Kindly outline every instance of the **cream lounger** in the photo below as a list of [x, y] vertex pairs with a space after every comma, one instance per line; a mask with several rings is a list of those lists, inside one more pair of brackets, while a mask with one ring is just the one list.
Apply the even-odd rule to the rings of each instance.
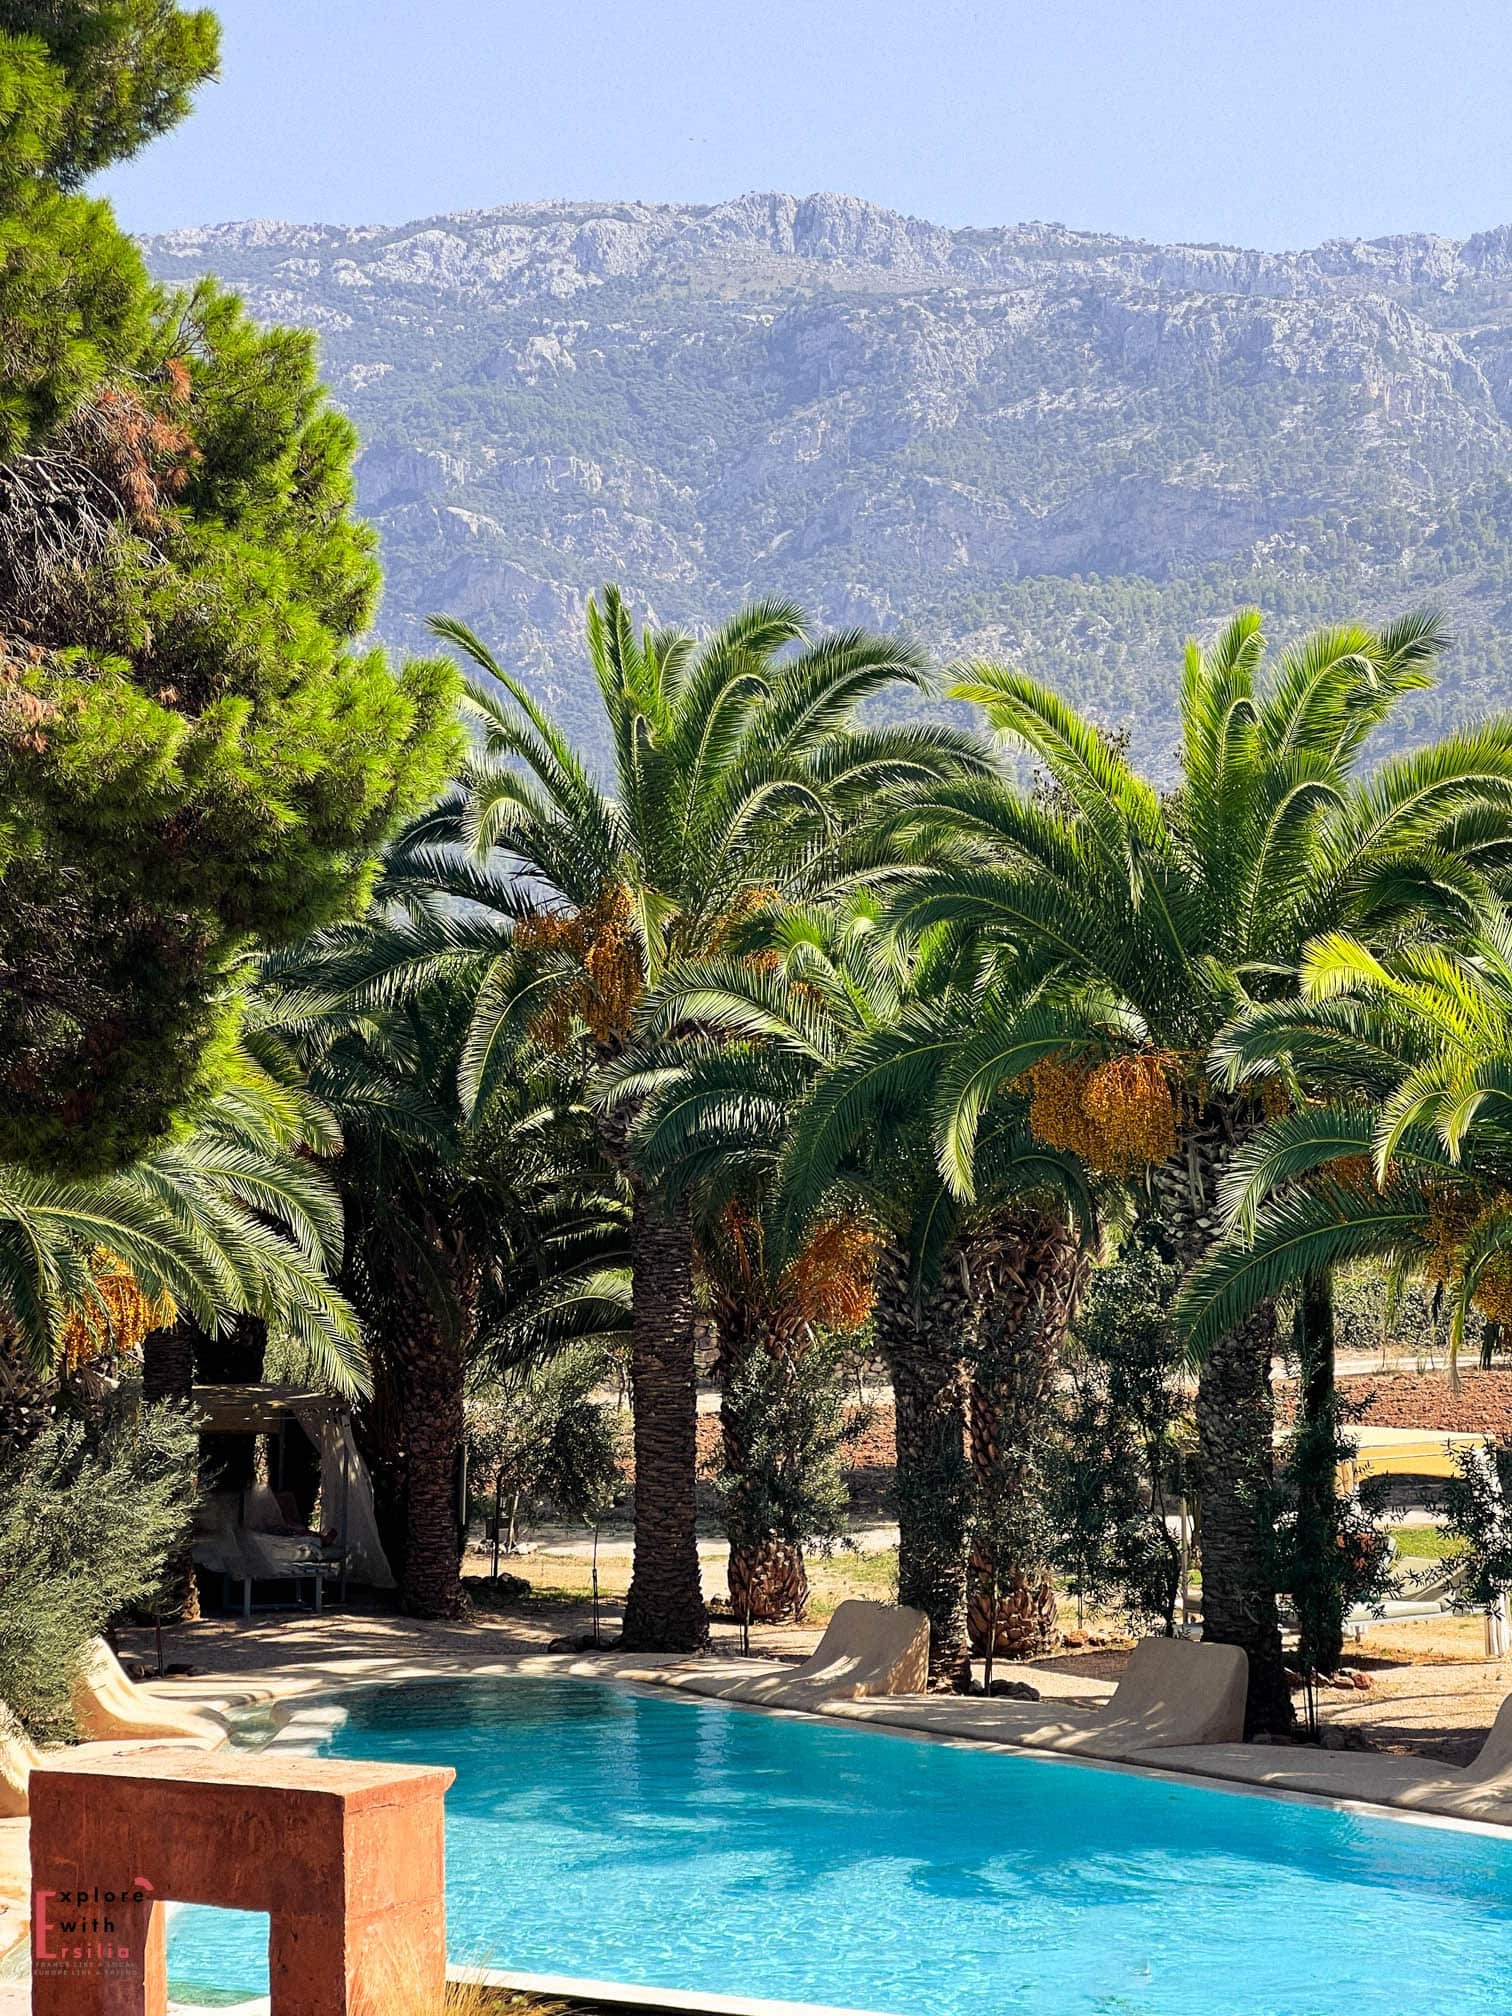
[[812, 1656], [796, 1668], [769, 1661], [737, 1660], [648, 1670], [644, 1677], [693, 1693], [749, 1703], [805, 1707], [829, 1701], [921, 1692], [928, 1683], [928, 1622], [921, 1611], [849, 1598], [838, 1606]]
[[1241, 1648], [1151, 1637], [1139, 1642], [1113, 1695], [1100, 1707], [1047, 1713], [1047, 1704], [941, 1697], [918, 1703], [840, 1704], [825, 1711], [849, 1719], [866, 1720], [1121, 1762], [1165, 1747], [1236, 1743], [1242, 1735], [1248, 1678], [1248, 1660]]
[[1469, 1766], [1430, 1765], [1431, 1777], [1404, 1790], [1391, 1802], [1404, 1807], [1432, 1811], [1464, 1818], [1512, 1823], [1512, 1695], [1503, 1701], [1482, 1748]]
[[[212, 1748], [225, 1741], [226, 1727], [211, 1711], [158, 1702], [134, 1687], [103, 1640], [95, 1639], [86, 1649], [74, 1688], [72, 1704], [82, 1740], [160, 1739]], [[7, 1709], [0, 1705], [0, 1819], [25, 1817], [29, 1811], [29, 1782], [31, 1771], [45, 1761]]]
[[103, 1639], [95, 1638], [85, 1650], [73, 1690], [73, 1709], [80, 1736], [86, 1740], [172, 1739], [186, 1745], [217, 1747], [226, 1740], [227, 1724], [208, 1708], [164, 1701], [134, 1685]]
[[31, 1771], [41, 1763], [41, 1757], [9, 1710], [0, 1705], [0, 1819], [25, 1817], [29, 1810], [29, 1780]]

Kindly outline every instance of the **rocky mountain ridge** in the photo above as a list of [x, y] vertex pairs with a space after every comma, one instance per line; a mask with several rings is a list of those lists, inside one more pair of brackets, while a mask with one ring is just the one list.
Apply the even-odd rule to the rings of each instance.
[[1330, 295], [1345, 289], [1439, 288], [1450, 292], [1512, 278], [1512, 225], [1458, 239], [1412, 232], [1373, 240], [1333, 240], [1302, 252], [1263, 252], [1219, 245], [1164, 245], [1069, 229], [1054, 222], [953, 230], [908, 217], [855, 197], [826, 193], [803, 196], [756, 192], [716, 205], [539, 203], [447, 214], [398, 227], [305, 225], [259, 220], [174, 231], [147, 241], [163, 261], [280, 249], [307, 262], [326, 252], [341, 285], [361, 286], [363, 278], [488, 290], [529, 285], [562, 298], [610, 279], [663, 272], [704, 261], [797, 260], [922, 284], [1020, 285], [1051, 264], [1065, 277], [1118, 275], [1142, 285], [1258, 296]]

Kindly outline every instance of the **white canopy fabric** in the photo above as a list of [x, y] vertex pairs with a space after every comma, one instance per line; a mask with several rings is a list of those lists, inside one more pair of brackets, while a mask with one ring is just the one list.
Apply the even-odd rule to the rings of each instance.
[[378, 1533], [370, 1476], [353, 1439], [349, 1418], [326, 1415], [314, 1424], [300, 1423], [317, 1443], [321, 1454], [321, 1502], [323, 1519], [344, 1531], [350, 1579], [378, 1588], [394, 1588], [395, 1580]]

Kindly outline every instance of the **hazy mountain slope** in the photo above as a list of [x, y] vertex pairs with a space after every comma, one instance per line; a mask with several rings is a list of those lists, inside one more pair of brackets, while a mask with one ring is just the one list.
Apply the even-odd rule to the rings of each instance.
[[1157, 763], [1169, 745], [1173, 655], [1181, 634], [1255, 598], [1287, 628], [1429, 598], [1448, 605], [1461, 639], [1445, 688], [1418, 720], [1462, 718], [1498, 690], [1512, 659], [1512, 226], [1461, 242], [1421, 235], [1283, 254], [1137, 243], [1043, 226], [949, 232], [846, 197], [758, 195], [711, 207], [560, 203], [472, 213], [389, 229], [238, 223], [148, 240], [154, 270], [177, 281], [209, 268], [240, 289], [258, 314], [317, 326], [332, 388], [362, 426], [362, 503], [381, 526], [389, 584], [380, 627], [394, 643], [419, 644], [426, 611], [460, 613], [576, 713], [585, 698], [578, 643], [582, 597], [609, 575], [660, 620], [701, 620], [753, 590], [795, 593], [823, 620], [909, 625], [938, 652], [1009, 652], [1121, 721]]

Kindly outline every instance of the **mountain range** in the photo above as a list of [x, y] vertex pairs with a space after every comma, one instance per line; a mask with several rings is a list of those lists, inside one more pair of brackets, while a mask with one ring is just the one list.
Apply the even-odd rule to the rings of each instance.
[[1249, 601], [1265, 608], [1273, 636], [1429, 601], [1445, 609], [1456, 639], [1442, 685], [1405, 717], [1409, 737], [1470, 718], [1504, 696], [1512, 666], [1512, 225], [1461, 240], [1418, 233], [1289, 253], [1139, 242], [1047, 224], [949, 231], [846, 196], [757, 194], [714, 205], [550, 202], [449, 215], [390, 228], [247, 222], [178, 231], [143, 241], [153, 271], [175, 284], [213, 270], [262, 317], [316, 328], [331, 391], [361, 429], [360, 503], [379, 528], [387, 579], [378, 632], [396, 648], [425, 648], [428, 612], [460, 615], [593, 741], [594, 717], [580, 634], [585, 595], [612, 577], [648, 620], [705, 624], [754, 593], [795, 596], [819, 623], [907, 628], [942, 662], [963, 654], [1013, 658], [1120, 728], [1158, 774], [1169, 769], [1179, 644]]

